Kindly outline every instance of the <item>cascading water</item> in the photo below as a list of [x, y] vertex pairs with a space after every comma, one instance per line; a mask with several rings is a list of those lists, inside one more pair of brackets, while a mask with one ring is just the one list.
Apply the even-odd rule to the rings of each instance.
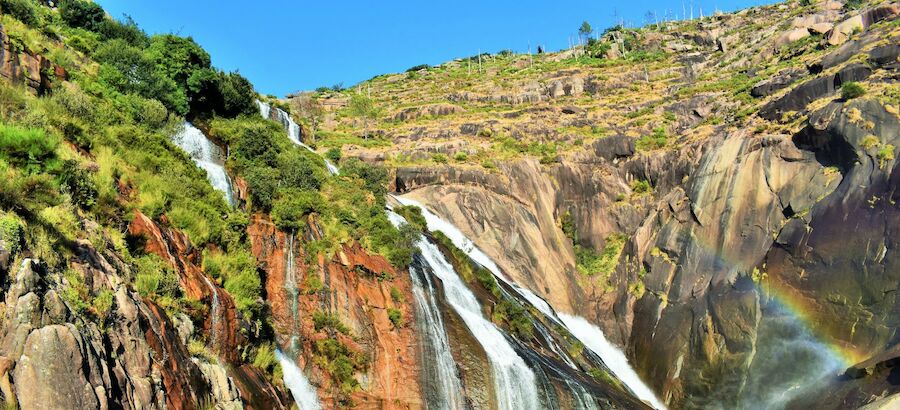
[[630, 365], [624, 353], [607, 340], [601, 330], [583, 318], [559, 313], [560, 318], [571, 333], [584, 343], [591, 350], [598, 355], [615, 375], [620, 380], [639, 398], [658, 409], [665, 409], [664, 405], [656, 397], [654, 393], [640, 378]]
[[[428, 400], [428, 409], [460, 410], [465, 408], [465, 400], [461, 383], [459, 379], [455, 361], [451, 353], [449, 339], [444, 326], [443, 320], [434, 296], [434, 289], [428, 272], [419, 271], [415, 266], [410, 266], [409, 271], [413, 286], [414, 306], [416, 310], [416, 325], [425, 342], [423, 356], [431, 359], [423, 361], [423, 366], [427, 375], [425, 382]], [[402, 217], [388, 210], [388, 217], [395, 226], [399, 227], [406, 222]]]
[[502, 409], [536, 409], [540, 407], [534, 373], [517, 353], [497, 327], [483, 317], [479, 302], [436, 246], [423, 238], [419, 238], [417, 245], [424, 261], [432, 269], [434, 274], [442, 281], [446, 300], [461, 318], [473, 335], [483, 347], [491, 364], [498, 406]]
[[210, 341], [212, 346], [216, 346], [218, 329], [218, 325], [220, 317], [220, 306], [218, 293], [214, 285], [205, 274], [202, 278], [212, 294], [211, 315], [211, 328]]
[[225, 194], [226, 199], [231, 206], [234, 206], [234, 200], [231, 181], [224, 168], [225, 154], [218, 146], [213, 143], [198, 129], [186, 121], [181, 130], [172, 137], [173, 142], [188, 154], [198, 167], [206, 171], [209, 180], [212, 186]]
[[276, 357], [281, 365], [283, 374], [283, 379], [285, 384], [291, 392], [292, 396], [300, 410], [321, 410], [322, 407], [318, 400], [315, 388], [310, 384], [302, 372], [291, 359], [285, 356], [280, 350], [275, 350]]
[[[274, 108], [274, 116], [273, 113], [273, 108], [268, 104], [258, 100], [256, 102], [260, 109], [260, 113], [264, 119], [273, 119], [281, 123], [285, 128], [291, 141], [311, 152], [317, 153], [310, 147], [301, 141], [301, 130], [299, 125], [292, 119], [288, 113], [278, 108]], [[323, 157], [323, 159], [330, 174], [335, 175], [339, 174], [339, 169], [332, 163], [328, 159]]]
[[287, 249], [285, 269], [284, 288], [286, 295], [290, 299], [291, 319], [291, 331], [287, 348], [288, 357], [284, 355], [281, 350], [276, 350], [276, 355], [282, 367], [284, 381], [301, 410], [321, 409], [315, 390], [308, 381], [302, 371], [291, 358], [300, 351], [298, 329], [299, 312], [298, 299], [299, 291], [297, 287], [294, 248], [294, 233], [287, 236], [286, 245]]
[[509, 281], [494, 262], [457, 228], [439, 217], [417, 201], [401, 197], [394, 198], [403, 205], [410, 205], [420, 208], [430, 231], [441, 231], [460, 249], [474, 261], [492, 272], [495, 277], [507, 284], [549, 318], [564, 326], [574, 335], [599, 356], [615, 374], [637, 397], [658, 409], [665, 409], [664, 405], [656, 398], [653, 392], [639, 377], [631, 367], [623, 353], [608, 342], [600, 329], [592, 325], [583, 318], [566, 315], [557, 315], [555, 311], [546, 301], [527, 289]]

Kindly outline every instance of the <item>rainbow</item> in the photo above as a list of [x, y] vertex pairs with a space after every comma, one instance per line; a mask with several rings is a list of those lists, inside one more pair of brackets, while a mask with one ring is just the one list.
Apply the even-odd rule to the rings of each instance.
[[847, 336], [846, 331], [840, 328], [836, 322], [812, 313], [818, 311], [816, 302], [811, 298], [803, 294], [794, 288], [777, 279], [766, 277], [761, 280], [757, 287], [764, 301], [775, 305], [798, 321], [820, 344], [826, 348], [830, 356], [837, 360], [846, 368], [854, 365], [866, 359], [867, 354], [842, 341], [842, 336]]

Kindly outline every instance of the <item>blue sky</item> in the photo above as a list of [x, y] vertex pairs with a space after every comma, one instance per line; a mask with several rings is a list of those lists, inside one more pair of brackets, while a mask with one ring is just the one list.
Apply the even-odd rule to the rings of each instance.
[[[129, 14], [149, 33], [174, 33], [192, 37], [209, 51], [216, 66], [226, 70], [238, 70], [253, 82], [259, 92], [281, 96], [291, 92], [342, 83], [347, 86], [383, 73], [399, 72], [419, 64], [438, 64], [455, 58], [507, 49], [523, 52], [540, 44], [549, 51], [565, 48], [584, 19], [600, 30], [614, 24], [616, 14], [632, 25], [643, 25], [646, 12], [653, 9], [661, 16], [667, 9], [680, 17], [682, 9], [681, 0], [606, 0], [553, 2], [534, 0], [376, 1], [305, 1], [273, 0], [252, 2], [232, 0], [97, 0], [114, 18]], [[717, 8], [726, 11], [772, 2], [763, 0], [693, 0], [694, 15], [698, 17], [700, 6], [706, 15]], [[683, 4], [688, 11], [692, 1], [686, 0]]]

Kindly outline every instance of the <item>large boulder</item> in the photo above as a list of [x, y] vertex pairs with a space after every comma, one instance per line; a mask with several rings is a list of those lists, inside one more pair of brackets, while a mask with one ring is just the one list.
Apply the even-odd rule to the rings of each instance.
[[61, 325], [50, 325], [30, 333], [25, 343], [24, 349], [15, 370], [14, 382], [18, 387], [18, 402], [23, 408], [80, 409], [100, 408], [101, 399], [105, 407], [105, 390], [99, 386], [96, 392], [83, 370], [87, 367], [80, 347], [82, 343], [76, 329]]

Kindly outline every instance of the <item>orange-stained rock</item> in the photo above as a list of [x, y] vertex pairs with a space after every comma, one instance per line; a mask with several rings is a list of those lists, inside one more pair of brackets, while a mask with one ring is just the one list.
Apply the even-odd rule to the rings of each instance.
[[[419, 379], [418, 343], [414, 330], [411, 284], [407, 271], [397, 272], [384, 257], [369, 255], [358, 243], [344, 245], [330, 260], [320, 255], [311, 269], [308, 263], [303, 244], [317, 237], [318, 227], [313, 217], [299, 238], [280, 232], [267, 217], [255, 214], [248, 229], [253, 251], [267, 273], [265, 287], [281, 346], [287, 346], [294, 331], [300, 338], [300, 351], [295, 360], [316, 387], [325, 407], [337, 405], [342, 399], [328, 373], [312, 360], [314, 341], [330, 337], [324, 331], [316, 332], [311, 318], [314, 311], [324, 311], [338, 316], [351, 330], [352, 337], [338, 334], [333, 337], [366, 356], [369, 363], [364, 375], [356, 374], [362, 388], [349, 396], [358, 408], [403, 409], [423, 407]], [[294, 324], [291, 301], [285, 288], [289, 258], [294, 267], [294, 279], [299, 290], [297, 304], [299, 323]], [[397, 330], [388, 318], [388, 308], [400, 309], [405, 324]], [[319, 275], [322, 285], [321, 290], [315, 291], [308, 285], [311, 275]], [[404, 296], [402, 301], [394, 302], [391, 297], [392, 286]]]
[[54, 80], [67, 80], [66, 70], [55, 64], [45, 57], [12, 43], [9, 39], [2, 25], [0, 25], [0, 76], [14, 83], [25, 84], [31, 92], [37, 95], [42, 95], [49, 91]]
[[[204, 323], [204, 327], [216, 352], [229, 363], [239, 364], [239, 347], [247, 342], [240, 332], [240, 317], [232, 297], [212, 280], [206, 277], [201, 268], [201, 255], [198, 249], [193, 246], [185, 234], [173, 228], [162, 226], [140, 212], [135, 210], [134, 218], [129, 226], [129, 233], [134, 236], [143, 237], [145, 250], [162, 258], [177, 272], [181, 286], [186, 296], [193, 299], [202, 301], [210, 306], [210, 313]], [[217, 295], [218, 305], [214, 303], [213, 291]]]

